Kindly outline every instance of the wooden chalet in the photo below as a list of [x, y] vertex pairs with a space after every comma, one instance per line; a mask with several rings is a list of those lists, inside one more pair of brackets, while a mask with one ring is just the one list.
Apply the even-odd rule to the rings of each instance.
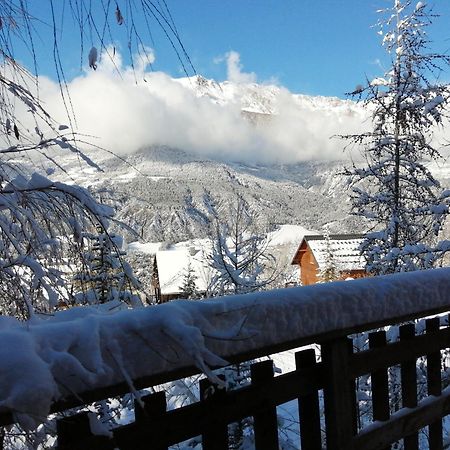
[[204, 295], [207, 290], [210, 277], [210, 268], [204, 263], [203, 250], [195, 247], [184, 247], [157, 251], [155, 255], [153, 264], [152, 287], [152, 294], [156, 303], [164, 303], [168, 301], [182, 297], [182, 285], [189, 267], [192, 272], [192, 276], [194, 277], [197, 290], [200, 295]]
[[292, 260], [292, 265], [298, 265], [300, 269], [300, 281], [302, 285], [309, 285], [317, 283], [320, 279], [320, 273], [324, 270], [327, 263], [327, 256], [330, 252], [339, 273], [339, 279], [360, 278], [367, 276], [365, 268], [365, 260], [360, 254], [359, 248], [363, 239], [363, 235], [349, 234], [341, 234], [339, 235], [330, 235], [327, 243], [326, 237], [322, 235], [305, 235]]

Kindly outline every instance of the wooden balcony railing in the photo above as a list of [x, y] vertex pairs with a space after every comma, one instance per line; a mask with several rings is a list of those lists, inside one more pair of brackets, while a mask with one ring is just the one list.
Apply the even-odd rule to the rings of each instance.
[[[135, 419], [132, 423], [116, 426], [109, 437], [92, 433], [87, 413], [83, 412], [57, 420], [57, 449], [78, 449], [164, 449], [200, 435], [203, 449], [229, 449], [228, 425], [251, 417], [256, 450], [276, 450], [280, 449], [277, 406], [293, 400], [298, 403], [298, 430], [301, 449], [364, 450], [389, 449], [395, 442], [402, 442], [405, 450], [422, 448], [443, 449], [444, 439], [443, 418], [450, 413], [450, 388], [447, 379], [445, 351], [450, 347], [450, 328], [444, 312], [450, 310], [450, 269], [441, 270], [352, 282], [348, 283], [348, 311], [329, 309], [337, 314], [345, 314], [352, 309], [352, 294], [358, 297], [358, 290], [376, 289], [380, 307], [386, 299], [398, 302], [398, 314], [392, 313], [396, 308], [389, 304], [389, 317], [382, 311], [348, 326], [337, 316], [336, 323], [345, 324], [317, 334], [294, 336], [284, 341], [255, 347], [250, 344], [244, 351], [223, 355], [234, 364], [280, 351], [309, 345], [295, 353], [295, 370], [275, 376], [271, 359], [252, 364], [249, 384], [232, 390], [214, 389], [206, 378], [199, 382], [200, 401], [167, 411], [165, 391], [146, 395], [135, 403]], [[51, 408], [53, 413], [129, 392], [128, 384], [123, 382], [78, 393], [56, 401]], [[200, 371], [190, 366], [183, 366], [164, 373], [154, 373], [134, 380], [134, 387], [141, 389], [172, 381], [180, 376], [189, 376]], [[333, 286], [323, 287], [297, 288], [283, 291], [284, 297], [304, 295], [333, 291]], [[367, 347], [355, 349], [354, 334], [367, 332]], [[359, 398], [358, 383], [364, 376], [370, 391], [363, 399]], [[0, 416], [0, 426], [12, 423], [11, 413], [5, 410]], [[346, 291], [345, 282], [340, 282], [336, 288], [337, 296]], [[427, 300], [423, 296], [427, 280], [431, 283]], [[391, 299], [399, 288], [403, 297]], [[390, 336], [399, 336], [389, 341], [386, 331], [388, 327]], [[226, 302], [234, 301], [231, 296]], [[441, 317], [428, 317], [437, 314]]]

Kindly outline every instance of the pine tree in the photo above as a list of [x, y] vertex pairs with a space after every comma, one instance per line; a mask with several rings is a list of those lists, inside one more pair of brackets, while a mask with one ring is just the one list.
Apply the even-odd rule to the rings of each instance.
[[77, 303], [105, 303], [114, 300], [122, 301], [133, 306], [140, 306], [141, 304], [137, 291], [140, 289], [140, 283], [135, 277], [129, 264], [124, 260], [125, 252], [121, 250], [122, 242], [121, 238], [114, 234], [109, 234], [101, 227], [97, 227], [97, 233], [84, 233], [84, 238], [86, 250], [84, 253], [84, 265], [83, 270], [74, 277], [74, 281], [79, 281], [79, 292], [75, 293], [75, 299]]
[[187, 269], [186, 267], [185, 273], [183, 277], [182, 285], [180, 287], [181, 293], [181, 297], [185, 299], [197, 299], [201, 296], [198, 291], [196, 283], [197, 277], [191, 264], [189, 263]]
[[325, 258], [321, 269], [318, 273], [320, 282], [324, 283], [334, 281], [340, 279], [340, 272], [337, 263], [335, 259], [334, 252], [332, 245], [328, 228], [325, 228], [324, 232], [325, 246]]
[[433, 177], [425, 162], [441, 158], [433, 131], [442, 124], [444, 109], [448, 102], [450, 92], [447, 86], [438, 81], [442, 67], [450, 65], [450, 58], [445, 55], [427, 52], [428, 40], [426, 30], [434, 17], [424, 3], [420, 2], [415, 5], [410, 1], [395, 0], [393, 8], [387, 10], [388, 19], [380, 24], [383, 44], [391, 59], [391, 66], [384, 76], [371, 81], [364, 87], [359, 87], [351, 94], [359, 98], [372, 113], [372, 129], [362, 134], [343, 136], [362, 151], [366, 162], [365, 168], [355, 166], [346, 170], [352, 190], [353, 213], [367, 219], [372, 228], [362, 245], [362, 251], [366, 258], [368, 271], [378, 274], [406, 271], [432, 267], [450, 246], [448, 242], [438, 242], [437, 237], [449, 209], [450, 191], [442, 191], [440, 183]]

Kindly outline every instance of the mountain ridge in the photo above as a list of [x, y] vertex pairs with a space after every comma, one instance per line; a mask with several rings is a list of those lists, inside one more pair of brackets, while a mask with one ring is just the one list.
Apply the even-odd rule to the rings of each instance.
[[[321, 159], [289, 162], [272, 162], [250, 161], [246, 158], [232, 158], [238, 151], [230, 155], [203, 153], [166, 145], [149, 145], [135, 152], [116, 158], [108, 154], [90, 154], [103, 168], [106, 174], [94, 173], [90, 167], [80, 166], [75, 155], [63, 160], [67, 173], [59, 172], [58, 177], [87, 186], [96, 197], [116, 207], [118, 219], [137, 230], [137, 234], [128, 238], [156, 242], [177, 242], [192, 238], [205, 237], [209, 220], [205, 195], [219, 202], [230, 202], [237, 193], [242, 193], [252, 207], [262, 213], [261, 228], [277, 224], [290, 224], [301, 225], [308, 229], [319, 231], [326, 225], [335, 233], [364, 231], [364, 223], [349, 214], [350, 208], [345, 177], [341, 175], [343, 166], [351, 163], [349, 155], [341, 152], [340, 157], [329, 161]], [[219, 83], [199, 77], [174, 80], [207, 101], [225, 105], [232, 104], [241, 115], [241, 119], [261, 128], [267, 127], [269, 123], [281, 119], [277, 109], [280, 105], [279, 97], [291, 96], [289, 105], [311, 111], [321, 111], [323, 121], [346, 115], [362, 115], [362, 107], [350, 100], [294, 94], [274, 85]], [[446, 163], [439, 168], [439, 178], [448, 184], [450, 177], [450, 165]]]

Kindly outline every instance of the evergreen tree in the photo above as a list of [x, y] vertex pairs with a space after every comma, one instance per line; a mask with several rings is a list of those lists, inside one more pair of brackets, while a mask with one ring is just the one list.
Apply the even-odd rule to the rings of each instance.
[[182, 284], [180, 287], [181, 293], [181, 297], [187, 299], [196, 299], [200, 297], [197, 287], [196, 282], [197, 278], [191, 264], [189, 263], [184, 275]]
[[351, 94], [363, 101], [372, 114], [372, 129], [361, 134], [343, 136], [362, 150], [366, 163], [365, 167], [354, 166], [346, 170], [352, 190], [353, 213], [367, 219], [372, 228], [362, 245], [362, 251], [366, 258], [368, 270], [377, 274], [405, 271], [432, 267], [450, 246], [448, 242], [438, 242], [437, 237], [449, 208], [450, 191], [442, 191], [439, 182], [435, 179], [426, 165], [426, 161], [440, 159], [440, 152], [433, 132], [442, 122], [444, 109], [448, 102], [450, 93], [448, 87], [440, 82], [438, 77], [443, 66], [449, 66], [450, 58], [445, 55], [427, 52], [428, 40], [426, 30], [434, 17], [423, 2], [415, 4], [408, 0], [395, 0], [393, 8], [386, 10], [388, 17], [386, 21], [380, 23], [383, 44], [391, 59], [391, 66], [383, 76], [367, 83], [365, 87], [359, 87]]
[[324, 231], [325, 245], [325, 259], [323, 263], [322, 267], [318, 275], [320, 282], [324, 283], [334, 281], [340, 279], [340, 271], [334, 256], [334, 251], [332, 247], [329, 231], [327, 226]]
[[73, 278], [78, 282], [80, 292], [75, 294], [76, 303], [104, 303], [114, 300], [125, 302], [133, 306], [142, 306], [137, 291], [140, 287], [140, 283], [135, 277], [130, 266], [123, 258], [126, 253], [121, 250], [122, 244], [122, 240], [119, 236], [107, 233], [102, 227], [97, 227], [97, 233], [84, 233], [84, 241], [87, 248], [84, 254], [84, 266], [82, 271]]

